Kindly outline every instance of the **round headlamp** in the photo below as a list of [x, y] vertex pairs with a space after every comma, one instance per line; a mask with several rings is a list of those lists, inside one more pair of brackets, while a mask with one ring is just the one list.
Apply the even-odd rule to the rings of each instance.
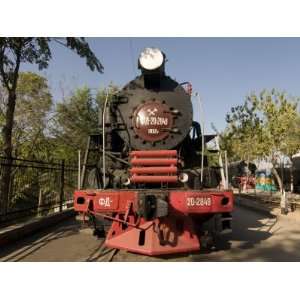
[[164, 60], [164, 56], [160, 49], [156, 48], [145, 48], [141, 53], [139, 57], [139, 62], [141, 67], [146, 70], [154, 70], [158, 68], [163, 64]]

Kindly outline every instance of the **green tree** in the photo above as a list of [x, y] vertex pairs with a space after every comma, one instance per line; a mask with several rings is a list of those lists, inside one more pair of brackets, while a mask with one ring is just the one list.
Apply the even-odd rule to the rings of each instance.
[[47, 125], [52, 104], [52, 97], [50, 93], [46, 78], [34, 73], [28, 72], [19, 74], [19, 83], [17, 89], [17, 99], [14, 122], [13, 134], [14, 156], [21, 156], [36, 159], [46, 159], [44, 152], [43, 154], [47, 137], [46, 136]]
[[246, 161], [248, 163], [257, 157], [266, 155], [262, 146], [265, 139], [264, 135], [265, 133], [263, 129], [263, 122], [260, 117], [257, 99], [254, 94], [247, 97], [244, 103], [235, 107], [232, 107], [230, 113], [228, 113], [226, 117], [227, 127], [221, 136], [221, 147], [227, 151], [228, 156], [231, 161], [242, 160]]
[[[92, 71], [96, 70], [99, 72], [103, 72], [103, 67], [88, 45], [84, 38], [4, 38], [0, 38], [0, 80], [7, 94], [7, 99], [4, 114], [4, 122], [2, 130], [3, 142], [3, 153], [9, 160], [12, 156], [13, 146], [12, 141], [13, 125], [17, 95], [17, 89], [19, 76], [19, 72], [21, 63], [25, 63], [36, 64], [40, 70], [47, 68], [52, 56], [49, 44], [51, 41], [56, 42], [76, 52], [80, 57], [85, 58], [88, 66]], [[9, 192], [10, 172], [10, 168], [6, 167], [2, 175], [0, 191], [1, 191], [0, 202], [0, 212], [6, 212]]]
[[77, 161], [77, 150], [85, 151], [88, 136], [93, 133], [99, 132], [98, 124], [98, 120], [101, 114], [101, 110], [99, 110], [102, 106], [106, 98], [107, 93], [110, 101], [117, 90], [118, 92], [118, 87], [114, 86], [110, 86], [105, 90], [98, 90], [95, 96], [94, 96], [91, 89], [87, 87], [79, 88], [69, 97], [56, 105], [54, 120], [51, 132], [53, 139], [53, 152], [56, 157], [60, 159], [67, 159], [75, 164]]
[[[227, 134], [224, 139], [228, 138], [227, 142], [232, 144], [233, 152], [241, 159], [251, 160], [255, 158], [267, 158], [275, 165], [279, 155], [285, 155], [290, 157], [298, 151], [300, 143], [299, 134], [299, 127], [296, 125], [299, 119], [299, 115], [297, 110], [299, 98], [289, 97], [286, 93], [274, 90], [270, 91], [264, 90], [259, 95], [253, 94], [247, 97], [243, 105], [232, 108], [226, 119], [228, 123]], [[282, 192], [283, 189], [282, 181], [274, 166], [273, 173]]]
[[55, 156], [61, 159], [68, 159], [74, 162], [77, 158], [77, 152], [79, 149], [83, 150], [86, 145], [87, 138], [92, 131], [97, 129], [97, 119], [98, 121], [97, 113], [98, 107], [90, 89], [86, 87], [78, 89], [68, 98], [57, 104], [54, 118], [53, 127], [51, 130], [54, 140], [55, 148], [54, 152]]
[[[19, 81], [17, 89], [17, 96], [18, 100], [16, 103], [14, 119], [14, 125], [12, 135], [12, 142], [14, 146], [13, 151], [13, 156], [18, 157], [18, 156], [42, 160], [48, 160], [51, 150], [48, 146], [49, 133], [48, 132], [48, 123], [51, 119], [52, 97], [48, 86], [47, 79], [35, 73], [29, 72], [22, 72], [19, 76]], [[0, 88], [0, 127], [3, 126], [5, 118], [4, 114], [6, 97], [5, 90]], [[1, 135], [0, 138], [0, 145], [3, 145], [3, 140]]]

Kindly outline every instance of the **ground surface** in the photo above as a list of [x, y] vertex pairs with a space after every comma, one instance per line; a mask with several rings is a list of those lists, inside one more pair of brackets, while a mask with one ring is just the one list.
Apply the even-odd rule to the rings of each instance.
[[[120, 251], [115, 254], [113, 261], [300, 261], [300, 222], [292, 218], [286, 217], [275, 218], [272, 216], [267, 216], [241, 207], [237, 207], [234, 212], [233, 233], [228, 245], [227, 249], [205, 253], [198, 253], [178, 255], [174, 255], [162, 258], [142, 256]], [[99, 250], [104, 240], [97, 240], [92, 234], [91, 230], [87, 228], [81, 228], [80, 222], [74, 219], [70, 219], [44, 231], [31, 236], [11, 245], [3, 247], [0, 251], [0, 261], [100, 261]]]

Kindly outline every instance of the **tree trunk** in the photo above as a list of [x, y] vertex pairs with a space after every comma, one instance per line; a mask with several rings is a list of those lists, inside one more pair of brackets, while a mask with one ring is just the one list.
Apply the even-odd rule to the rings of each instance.
[[8, 99], [6, 112], [5, 117], [5, 124], [2, 131], [3, 141], [4, 144], [3, 149], [4, 155], [7, 159], [6, 166], [3, 166], [3, 171], [1, 180], [0, 193], [0, 214], [6, 214], [9, 203], [9, 193], [11, 177], [12, 151], [12, 131], [13, 127], [14, 115], [16, 100], [16, 94], [14, 90], [10, 90], [8, 95]]
[[276, 169], [275, 168], [274, 166], [271, 171], [275, 177], [275, 178], [277, 182], [281, 193], [283, 192], [283, 184], [281, 179]]
[[246, 165], [247, 166], [246, 173], [245, 189], [245, 190], [248, 194], [248, 189], [249, 175], [249, 156], [247, 156]]
[[274, 166], [272, 169], [272, 173], [273, 173], [276, 179], [280, 189], [281, 198], [280, 202], [281, 212], [283, 214], [287, 214], [288, 212], [288, 202], [283, 185], [282, 179], [280, 177]]
[[294, 191], [294, 183], [293, 168], [293, 161], [291, 156], [290, 158], [291, 163], [290, 170], [290, 189], [291, 195]]

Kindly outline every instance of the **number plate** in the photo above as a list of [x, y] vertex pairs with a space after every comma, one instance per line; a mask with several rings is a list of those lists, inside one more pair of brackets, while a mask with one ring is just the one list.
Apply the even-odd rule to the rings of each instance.
[[209, 207], [213, 204], [212, 203], [211, 197], [203, 197], [199, 196], [201, 197], [187, 197], [186, 200], [187, 207]]

